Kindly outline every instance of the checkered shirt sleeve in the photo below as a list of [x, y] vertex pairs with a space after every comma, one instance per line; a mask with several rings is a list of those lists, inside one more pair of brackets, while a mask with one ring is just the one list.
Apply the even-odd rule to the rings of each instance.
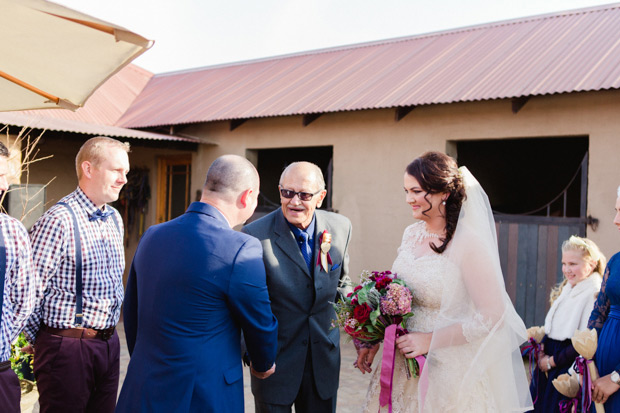
[[[124, 231], [120, 214], [113, 208], [106, 204], [105, 209], [113, 209], [119, 228], [113, 219], [90, 221], [88, 217], [98, 209], [79, 188], [61, 200], [71, 206], [77, 217], [82, 248], [83, 290], [83, 326], [88, 328], [103, 329], [115, 326], [118, 322], [124, 293], [123, 286], [123, 274], [125, 266], [123, 239]], [[76, 249], [72, 217], [68, 209], [64, 206], [56, 204], [49, 209], [35, 224], [31, 230], [33, 260], [40, 282], [36, 308], [26, 327], [25, 331], [30, 341], [34, 342], [41, 324], [56, 328], [74, 328], [76, 309]]]
[[31, 249], [27, 231], [19, 221], [5, 214], [0, 214], [0, 225], [6, 249], [6, 269], [3, 290], [4, 295], [0, 328], [0, 361], [7, 361], [10, 356], [11, 343], [23, 329], [35, 305], [36, 289], [36, 274], [32, 264]]

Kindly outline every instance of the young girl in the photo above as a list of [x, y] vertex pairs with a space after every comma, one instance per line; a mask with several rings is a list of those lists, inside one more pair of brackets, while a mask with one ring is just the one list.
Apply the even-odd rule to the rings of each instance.
[[539, 355], [538, 369], [536, 370], [537, 380], [533, 380], [530, 390], [535, 403], [534, 412], [559, 412], [559, 402], [567, 398], [556, 391], [551, 381], [562, 374], [566, 373], [578, 355], [570, 340], [576, 330], [582, 330], [586, 328], [597, 296], [601, 286], [601, 275], [605, 267], [606, 259], [594, 242], [586, 238], [572, 236], [562, 244], [562, 271], [565, 279], [552, 290], [550, 299], [551, 307], [545, 319], [545, 330], [546, 334], [543, 340], [543, 350]]

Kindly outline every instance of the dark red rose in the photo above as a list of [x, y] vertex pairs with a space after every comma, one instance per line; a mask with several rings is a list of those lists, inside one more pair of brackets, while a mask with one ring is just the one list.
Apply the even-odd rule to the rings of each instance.
[[367, 304], [365, 303], [354, 308], [354, 318], [361, 324], [365, 323], [369, 318], [372, 311], [372, 308]]
[[376, 280], [375, 288], [379, 291], [380, 291], [385, 288], [393, 281], [392, 278], [385, 276], [381, 276], [383, 277], [378, 277]]

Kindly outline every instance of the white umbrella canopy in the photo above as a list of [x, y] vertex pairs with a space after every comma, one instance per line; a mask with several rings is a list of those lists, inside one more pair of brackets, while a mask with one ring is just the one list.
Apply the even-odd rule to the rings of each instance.
[[82, 106], [92, 93], [110, 77], [152, 46], [153, 42], [123, 28], [54, 3], [43, 0], [0, 0], [0, 111], [60, 108], [75, 110]]

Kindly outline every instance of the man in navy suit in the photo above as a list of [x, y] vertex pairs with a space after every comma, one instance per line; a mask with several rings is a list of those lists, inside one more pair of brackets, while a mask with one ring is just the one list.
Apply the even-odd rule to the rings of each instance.
[[266, 378], [275, 371], [278, 323], [271, 311], [260, 243], [254, 237], [230, 229], [245, 222], [252, 214], [257, 204], [259, 177], [253, 165], [244, 158], [234, 155], [225, 155], [215, 160], [208, 171], [201, 201], [192, 203], [184, 215], [165, 223], [151, 227], [141, 239], [131, 267], [124, 304], [124, 321], [128, 346], [131, 358], [117, 407], [118, 412], [244, 412], [240, 338], [241, 329], [252, 361], [252, 373], [259, 378]]
[[263, 254], [272, 309], [279, 322], [277, 365], [279, 371], [265, 380], [252, 380], [252, 389], [255, 399], [255, 410], [259, 413], [289, 413], [293, 404], [297, 413], [312, 413], [335, 412], [340, 366], [339, 330], [330, 326], [335, 315], [332, 303], [336, 301], [338, 289], [346, 286], [348, 280], [348, 248], [351, 236], [351, 223], [345, 216], [317, 209], [321, 204], [327, 193], [323, 176], [319, 167], [309, 162], [297, 162], [288, 166], [281, 175], [279, 188], [281, 201], [281, 208], [246, 226], [243, 231], [258, 238], [263, 246]]

